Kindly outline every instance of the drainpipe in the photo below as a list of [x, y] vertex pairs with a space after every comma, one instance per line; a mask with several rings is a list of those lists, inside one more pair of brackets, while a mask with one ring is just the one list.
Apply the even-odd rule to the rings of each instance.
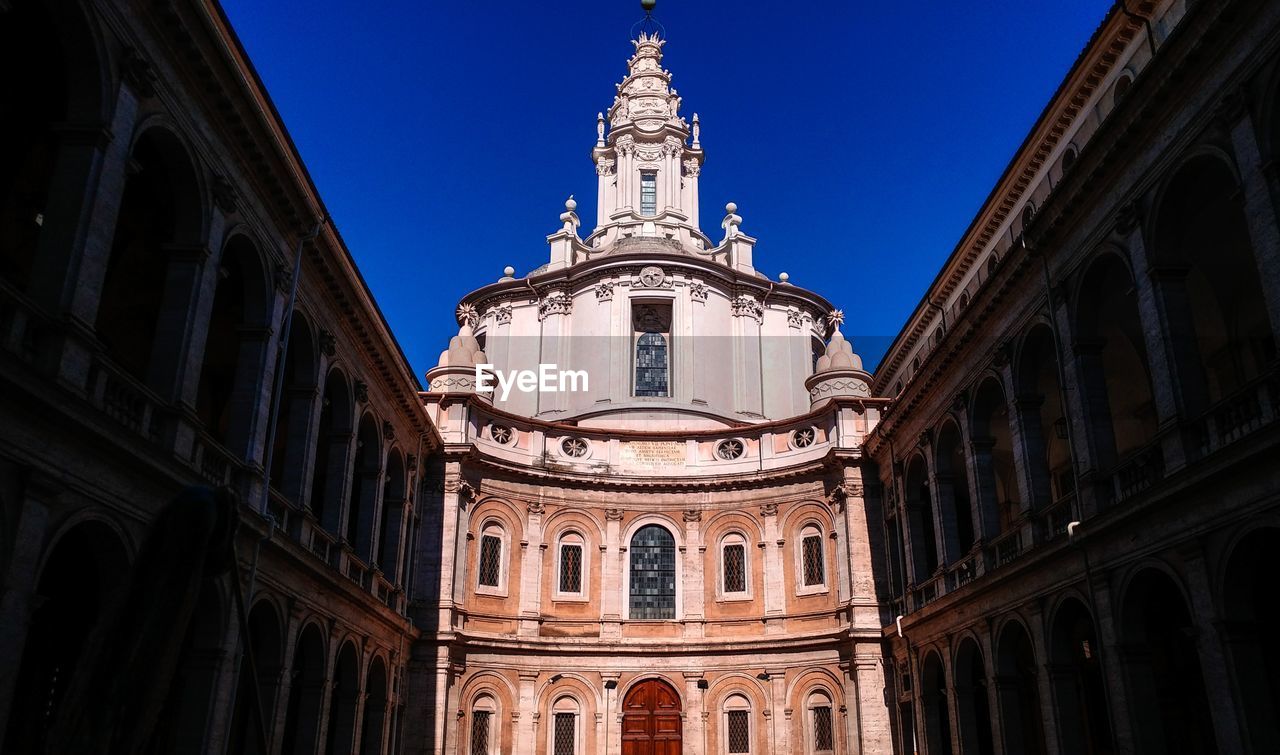
[[[266, 533], [256, 540], [245, 591], [245, 597], [239, 607], [242, 612], [248, 610], [253, 604], [260, 553], [263, 544], [271, 540], [276, 524], [268, 508], [274, 452], [274, 438], [277, 426], [284, 376], [283, 361], [286, 357], [294, 308], [296, 304], [304, 245], [318, 236], [328, 218], [322, 215], [307, 234], [300, 237], [297, 243], [289, 298], [283, 314], [282, 333], [278, 343], [275, 375], [266, 438], [262, 492], [259, 504], [259, 512], [266, 520]], [[226, 735], [228, 743], [233, 732], [235, 704], [239, 689], [239, 680], [243, 671], [245, 652], [245, 638], [243, 631], [237, 634], [235, 682], [230, 692]], [[259, 717], [264, 725], [267, 719], [263, 712], [259, 709]], [[242, 626], [247, 627], [248, 619], [247, 613], [243, 618]]]
[[[1076, 519], [1083, 519], [1081, 497], [1081, 477], [1077, 447], [1075, 442], [1073, 424], [1068, 416], [1068, 409], [1065, 398], [1066, 382], [1063, 341], [1056, 321], [1053, 288], [1047, 262], [1047, 255], [1039, 254], [1041, 261], [1048, 309], [1050, 329], [1054, 342], [1056, 369], [1059, 382], [1059, 398], [1060, 406], [1067, 431], [1067, 438], [1075, 490], [1075, 499], [1072, 506]], [[1027, 245], [1025, 232], [1020, 238], [1025, 253], [1039, 253], [1036, 247]]]
[[[1099, 663], [1103, 677], [1104, 689], [1109, 689], [1108, 681], [1110, 677], [1104, 645], [1098, 629], [1100, 625], [1097, 609], [1098, 604], [1091, 574], [1091, 567], [1087, 550], [1084, 545], [1076, 541], [1076, 531], [1081, 524], [1081, 521], [1072, 521], [1067, 528], [1069, 543], [1080, 551], [1083, 560], [1094, 628]], [[1114, 748], [1117, 734], [1115, 718], [1109, 692], [1106, 707], [1112, 745]]]
[[[769, 288], [762, 298], [761, 303], [762, 310], [761, 319], [761, 331], [757, 339], [758, 353], [758, 361], [760, 368], [760, 385], [761, 415], [765, 417], [765, 395], [763, 345], [763, 322], [765, 310], [765, 306], [775, 287], [775, 283], [769, 282]], [[759, 468], [763, 469], [763, 454], [758, 454], [758, 464]]]
[[[282, 318], [282, 332], [277, 347], [276, 366], [266, 439], [264, 466], [264, 481], [260, 500], [259, 511], [274, 526], [269, 513], [269, 494], [274, 454], [274, 440], [278, 419], [284, 380], [283, 360], [287, 358], [287, 350], [291, 333], [292, 317], [296, 303], [304, 248], [307, 242], [314, 240], [319, 234], [327, 219], [323, 214], [308, 233], [300, 237], [297, 243], [289, 297]], [[249, 595], [252, 599], [252, 583], [253, 577], [251, 572]]]

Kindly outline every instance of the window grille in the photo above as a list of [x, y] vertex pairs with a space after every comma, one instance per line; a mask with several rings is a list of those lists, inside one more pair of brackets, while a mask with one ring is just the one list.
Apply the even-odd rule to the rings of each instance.
[[498, 587], [500, 574], [501, 542], [499, 537], [492, 535], [483, 535], [481, 541], [481, 549], [479, 569], [479, 585], [489, 587]]
[[472, 712], [471, 739], [471, 755], [490, 755], [489, 741], [490, 737], [490, 711], [482, 711], [478, 710]]
[[732, 754], [750, 753], [749, 718], [749, 711], [741, 710], [727, 711], [727, 730], [728, 752]]
[[559, 591], [563, 593], [581, 593], [582, 561], [582, 546], [575, 544], [562, 544], [561, 549], [560, 580]]
[[575, 755], [576, 713], [555, 713], [554, 720], [554, 755]]
[[834, 751], [832, 717], [832, 708], [828, 706], [818, 706], [813, 709], [814, 741], [814, 747], [816, 752], [827, 752]]
[[813, 445], [816, 439], [816, 431], [812, 428], [802, 428], [793, 432], [792, 439], [793, 446], [797, 448], [806, 448]]
[[647, 217], [656, 215], [656, 172], [641, 172], [641, 215]]
[[745, 546], [741, 544], [731, 544], [725, 546], [723, 554], [724, 588], [725, 593], [740, 593], [746, 591], [745, 561]]
[[720, 441], [715, 448], [715, 453], [720, 459], [727, 460], [734, 460], [742, 457], [745, 451], [745, 445], [740, 441], [733, 438], [728, 440]]
[[802, 549], [804, 586], [822, 585], [825, 581], [825, 574], [821, 536], [816, 534], [803, 537]]
[[637, 340], [636, 353], [636, 379], [635, 396], [657, 396], [664, 397], [668, 395], [668, 353], [666, 337], [662, 333], [649, 332], [641, 335]]
[[632, 540], [630, 550], [630, 618], [635, 619], [669, 620], [675, 618], [675, 546], [673, 536], [663, 527], [656, 525], [647, 525], [639, 530]]

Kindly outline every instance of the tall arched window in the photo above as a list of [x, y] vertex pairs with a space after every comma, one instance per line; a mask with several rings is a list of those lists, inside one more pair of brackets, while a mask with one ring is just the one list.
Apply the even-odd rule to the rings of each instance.
[[723, 719], [725, 752], [731, 755], [751, 753], [752, 732], [751, 721], [751, 706], [749, 701], [745, 696], [736, 694], [727, 698], [723, 707]]
[[633, 328], [635, 336], [635, 375], [634, 396], [666, 397], [670, 395], [669, 342], [671, 323], [671, 303], [636, 303], [633, 316]]
[[741, 534], [735, 532], [725, 536], [721, 542], [720, 556], [721, 566], [721, 585], [723, 597], [731, 599], [748, 597], [750, 592], [749, 587], [750, 583], [747, 556], [746, 540]]
[[806, 701], [807, 752], [813, 755], [824, 755], [835, 752], [835, 743], [832, 698], [824, 689], [811, 692]]
[[585, 544], [582, 535], [575, 531], [569, 531], [560, 536], [557, 548], [557, 574], [556, 589], [557, 597], [579, 597], [585, 594]]
[[636, 396], [668, 396], [667, 344], [666, 337], [660, 333], [649, 332], [643, 334], [637, 339], [636, 354]]
[[826, 588], [825, 552], [822, 531], [816, 523], [810, 523], [803, 527], [800, 534], [798, 555], [799, 579], [799, 591], [804, 592], [820, 592]]
[[661, 525], [651, 524], [643, 527], [633, 536], [630, 546], [630, 618], [646, 620], [670, 620], [676, 617], [676, 603], [675, 542], [671, 533]]
[[469, 728], [469, 745], [468, 752], [472, 755], [497, 755], [500, 737], [497, 730], [498, 714], [498, 707], [495, 699], [489, 695], [482, 695], [476, 699], [472, 706], [471, 717], [471, 724]]
[[551, 741], [549, 751], [552, 755], [578, 755], [582, 750], [581, 719], [579, 701], [567, 695], [557, 699], [552, 707], [552, 721], [548, 731]]
[[505, 558], [506, 554], [506, 532], [498, 523], [490, 522], [482, 526], [477, 569], [477, 592], [491, 594], [505, 594], [506, 580]]

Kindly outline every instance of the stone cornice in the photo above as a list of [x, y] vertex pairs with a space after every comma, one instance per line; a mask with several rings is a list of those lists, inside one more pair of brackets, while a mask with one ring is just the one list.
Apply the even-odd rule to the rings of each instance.
[[[891, 399], [878, 397], [834, 397], [819, 407], [803, 415], [751, 424], [745, 423], [731, 427], [702, 430], [634, 430], [607, 428], [581, 427], [571, 424], [526, 417], [507, 412], [493, 406], [473, 395], [468, 395], [464, 400], [471, 404], [470, 409], [479, 411], [495, 418], [557, 434], [571, 434], [594, 438], [617, 438], [647, 440], [681, 440], [695, 438], [737, 437], [742, 435], [774, 430], [793, 425], [812, 424], [817, 418], [829, 414], [836, 408], [850, 408], [864, 413], [867, 408], [878, 408], [891, 404]], [[438, 403], [446, 394], [423, 392], [419, 394], [424, 402]]]
[[1125, 14], [1113, 5], [1038, 118], [967, 229], [889, 349], [876, 371], [875, 392], [883, 392], [887, 381], [913, 353], [915, 346], [933, 323], [931, 302], [945, 298], [958, 287], [998, 233], [1011, 212], [1026, 193], [1035, 187], [1034, 179], [1100, 84], [1119, 59], [1120, 55], [1143, 29], [1143, 19]]
[[528, 301], [548, 287], [572, 290], [589, 288], [611, 272], [619, 272], [652, 264], [661, 264], [669, 275], [673, 269], [694, 271], [704, 283], [718, 284], [726, 293], [749, 292], [757, 293], [767, 305], [792, 304], [823, 314], [834, 309], [834, 305], [819, 294], [789, 283], [779, 284], [766, 278], [737, 271], [706, 257], [650, 249], [641, 251], [614, 253], [574, 265], [521, 278], [495, 282], [470, 292], [461, 299], [460, 304], [474, 305], [480, 310], [497, 303], [513, 300]]

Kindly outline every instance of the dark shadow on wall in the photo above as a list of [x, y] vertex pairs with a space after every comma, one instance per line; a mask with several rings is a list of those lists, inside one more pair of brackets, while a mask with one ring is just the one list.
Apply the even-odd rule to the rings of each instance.
[[410, 650], [400, 705], [392, 712], [394, 725], [390, 753], [438, 753], [444, 745], [439, 734], [448, 723], [447, 696], [448, 687], [439, 683], [441, 676], [449, 671], [440, 662], [441, 655], [447, 655], [437, 637], [439, 626], [441, 573], [444, 560], [443, 542], [444, 461], [436, 457], [423, 461], [423, 472], [408, 540], [406, 586], [410, 600], [409, 616], [421, 634]]

